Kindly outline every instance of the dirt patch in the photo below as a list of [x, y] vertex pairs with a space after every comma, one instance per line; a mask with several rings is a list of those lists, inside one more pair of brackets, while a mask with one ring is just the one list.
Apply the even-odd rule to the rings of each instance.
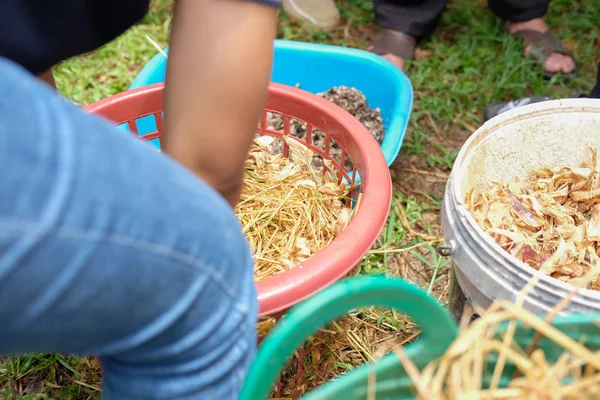
[[391, 312], [373, 308], [359, 310], [337, 320], [319, 332], [299, 351], [290, 364], [282, 373], [277, 389], [273, 394], [273, 399], [284, 398], [296, 398], [334, 378], [343, 374], [361, 364], [375, 360], [388, 353], [394, 346], [407, 343], [415, 339], [419, 334], [414, 323], [401, 317], [398, 322], [399, 326], [392, 326]]
[[[448, 152], [458, 151], [476, 127], [467, 127], [452, 125], [445, 131], [440, 127], [435, 127], [428, 133], [431, 137], [424, 147], [423, 152], [424, 156], [410, 155], [406, 156], [402, 152], [390, 168], [395, 189], [410, 197], [429, 200], [433, 198], [442, 199], [445, 190], [445, 186], [450, 174], [450, 169], [439, 166], [432, 167], [427, 163], [426, 155], [435, 155], [440, 153], [440, 147]], [[406, 138], [410, 141], [410, 130]]]
[[[46, 393], [51, 398], [61, 399], [68, 398], [74, 400], [85, 400], [93, 398], [100, 393], [99, 383], [101, 379], [101, 372], [97, 363], [91, 358], [64, 358], [59, 361], [59, 357], [55, 357], [54, 361], [49, 363], [44, 357], [31, 356], [25, 361], [30, 363], [29, 368], [38, 372], [27, 374], [20, 374], [0, 382], [0, 393], [5, 393], [6, 386], [13, 396], [12, 398], [38, 398], [35, 394]], [[8, 359], [0, 361], [0, 367], [7, 363], [12, 362]], [[23, 363], [18, 366], [23, 369]], [[11, 366], [6, 368], [10, 370]]]
[[393, 180], [394, 188], [411, 197], [431, 200], [437, 196], [440, 198], [443, 196], [445, 185], [449, 176], [449, 171], [437, 168], [435, 169], [429, 168], [426, 162], [423, 158], [413, 155], [406, 157], [402, 157], [392, 165], [391, 170]]
[[[405, 196], [441, 205], [441, 199], [443, 198], [447, 181], [450, 175], [450, 169], [439, 167], [432, 168], [424, 157], [413, 155], [406, 156], [402, 154], [391, 167], [391, 173], [395, 190], [402, 192]], [[430, 266], [426, 265], [416, 256], [410, 252], [391, 255], [388, 264], [398, 267], [389, 270], [392, 274], [408, 280], [422, 287], [428, 287], [432, 279], [434, 272]], [[429, 134], [433, 139], [424, 147], [424, 154], [438, 154], [440, 147], [447, 151], [458, 151], [476, 127], [467, 127], [452, 125], [446, 130], [434, 126]], [[440, 217], [440, 208], [436, 207], [426, 211], [421, 215], [422, 223], [417, 222], [412, 227], [415, 231], [423, 232], [428, 230], [430, 235], [442, 239], [442, 233]], [[448, 275], [450, 268], [449, 264], [443, 266], [437, 273], [437, 277], [432, 288], [432, 294], [442, 302], [447, 303], [449, 288], [449, 282]], [[424, 247], [413, 250], [425, 258], [431, 259], [431, 255]], [[445, 130], [445, 134], [439, 134]]]

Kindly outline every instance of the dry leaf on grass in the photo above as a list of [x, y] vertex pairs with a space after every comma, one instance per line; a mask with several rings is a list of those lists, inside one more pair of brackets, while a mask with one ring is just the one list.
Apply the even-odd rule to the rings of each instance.
[[571, 39], [567, 38], [563, 40], [562, 41], [567, 49], [571, 51], [575, 51], [578, 50], [579, 46], [579, 44], [575, 41]]

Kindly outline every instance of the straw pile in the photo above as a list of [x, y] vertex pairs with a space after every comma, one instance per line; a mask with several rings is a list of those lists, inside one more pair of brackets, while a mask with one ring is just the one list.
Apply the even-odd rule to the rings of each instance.
[[482, 190], [473, 190], [466, 195], [467, 207], [481, 227], [489, 234], [508, 252], [520, 260], [552, 277], [577, 286], [600, 291], [600, 269], [596, 268], [591, 272], [592, 280], [584, 282], [582, 278], [590, 269], [592, 265], [600, 265], [598, 261], [600, 248], [600, 172], [596, 151], [591, 149], [591, 162], [582, 164], [579, 168], [566, 167], [553, 170], [543, 167], [534, 171], [530, 180], [526, 182], [515, 181], [509, 184], [492, 184]]
[[[600, 399], [600, 352], [593, 352], [552, 326], [549, 322], [555, 313], [543, 320], [524, 310], [521, 306], [506, 302], [497, 302], [483, 316], [461, 332], [442, 357], [419, 371], [400, 347], [396, 351], [418, 394], [416, 398], [429, 400], [520, 399], [552, 400], [565, 399]], [[517, 320], [530, 327], [536, 332], [531, 343], [521, 346], [513, 339]], [[541, 338], [554, 343], [561, 354], [556, 360], [549, 361], [543, 349], [536, 346]], [[504, 329], [498, 329], [502, 322], [508, 322]], [[599, 322], [590, 320], [590, 324]]]
[[291, 268], [306, 260], [326, 246], [345, 228], [351, 218], [352, 210], [344, 202], [355, 187], [348, 187], [335, 176], [333, 166], [326, 160], [325, 164], [331, 173], [325, 174], [314, 169], [311, 165], [313, 153], [294, 139], [286, 139], [291, 152], [289, 159], [280, 154], [272, 154], [268, 149], [275, 139], [264, 135], [256, 140], [246, 164], [246, 172], [241, 200], [236, 209], [238, 217], [249, 240], [255, 258], [255, 280], [261, 281]]

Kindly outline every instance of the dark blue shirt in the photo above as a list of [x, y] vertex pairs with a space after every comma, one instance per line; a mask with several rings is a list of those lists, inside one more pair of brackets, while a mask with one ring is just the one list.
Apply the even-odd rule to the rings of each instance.
[[[149, 0], [0, 0], [0, 57], [4, 57], [20, 64], [34, 74], [38, 74], [47, 70], [57, 63], [70, 57], [92, 51], [111, 41], [143, 18], [149, 10]], [[280, 6], [280, 0], [253, 0], [275, 6]]]

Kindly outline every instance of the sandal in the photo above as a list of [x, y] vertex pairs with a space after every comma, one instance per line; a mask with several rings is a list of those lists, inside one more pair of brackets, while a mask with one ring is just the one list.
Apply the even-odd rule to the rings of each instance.
[[484, 111], [484, 122], [486, 122], [490, 119], [505, 112], [525, 105], [546, 101], [551, 100], [551, 98], [543, 96], [532, 96], [510, 101], [503, 101], [489, 104]]
[[[489, 104], [484, 111], [484, 122], [486, 122], [490, 119], [507, 111], [523, 106], [540, 102], [552, 100], [553, 99], [549, 97], [541, 96], [534, 95], [534, 96], [527, 97], [516, 100], [510, 101], [503, 101]], [[591, 97], [584, 94], [575, 94], [577, 95], [566, 97], [567, 98], [586, 98]]]
[[416, 45], [407, 34], [387, 29], [383, 29], [377, 33], [369, 49], [370, 52], [382, 56], [386, 54], [391, 54], [401, 58], [405, 61], [414, 60]]
[[[554, 53], [562, 54], [570, 57], [575, 60], [571, 51], [565, 46], [563, 42], [559, 39], [549, 30], [543, 33], [534, 30], [524, 29], [514, 33], [514, 35], [522, 38], [525, 42], [525, 46], [530, 46], [530, 50], [527, 56], [538, 62], [543, 66], [547, 58]], [[544, 71], [544, 78], [549, 79], [558, 73]], [[572, 78], [576, 73], [576, 67], [571, 73], [562, 73], [565, 78]]]

